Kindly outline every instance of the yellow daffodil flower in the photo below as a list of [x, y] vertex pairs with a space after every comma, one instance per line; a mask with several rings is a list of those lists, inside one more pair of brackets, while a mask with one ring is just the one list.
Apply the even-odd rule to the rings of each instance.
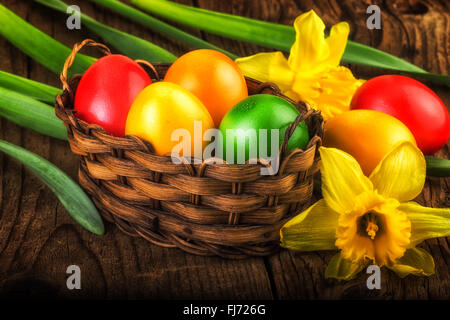
[[324, 276], [348, 280], [354, 278], [368, 263], [388, 267], [402, 277], [409, 274], [430, 275], [434, 273], [434, 261], [430, 254], [415, 246], [425, 239], [450, 235], [450, 208], [427, 208], [410, 201], [420, 194], [425, 182], [426, 168], [424, 157], [418, 148], [409, 142], [401, 142], [381, 161], [369, 177], [365, 176], [356, 160], [348, 154], [338, 149], [320, 147], [321, 161], [322, 189], [323, 198], [306, 210], [286, 223], [281, 230], [281, 245], [289, 249], [305, 251], [327, 250], [340, 249], [339, 253], [331, 259]]
[[329, 37], [325, 38], [325, 26], [322, 20], [312, 10], [297, 17], [294, 23], [296, 34], [296, 40], [291, 48], [288, 60], [281, 52], [261, 53], [247, 57], [237, 59], [236, 62], [246, 76], [265, 82], [272, 82], [278, 85], [284, 94], [296, 101], [302, 100], [310, 104], [313, 108], [321, 110], [323, 118], [326, 120], [349, 109], [350, 102], [355, 91], [364, 81], [356, 79], [348, 68], [338, 65], [345, 49], [349, 32], [349, 24], [342, 21], [331, 28]]

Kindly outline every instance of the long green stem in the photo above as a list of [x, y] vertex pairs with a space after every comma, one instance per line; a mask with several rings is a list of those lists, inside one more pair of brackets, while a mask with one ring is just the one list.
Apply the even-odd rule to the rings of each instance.
[[178, 40], [194, 48], [201, 49], [203, 48], [216, 50], [225, 54], [234, 60], [238, 57], [238, 56], [199, 38], [194, 36], [168, 24], [142, 12], [117, 0], [89, 0], [95, 3], [99, 4], [140, 24], [164, 35]]
[[35, 81], [6, 72], [0, 70], [0, 87], [1, 87], [20, 93], [37, 100], [51, 104], [55, 103], [55, 96], [61, 93], [61, 90], [52, 86], [48, 85]]
[[[36, 28], [15, 14], [4, 6], [0, 4], [0, 34], [7, 39], [14, 45], [26, 54], [38, 62], [52, 71], [58, 74], [62, 71], [63, 66], [66, 59], [70, 54], [72, 50], [62, 44]], [[71, 73], [83, 73], [96, 59], [81, 54], [77, 56], [71, 69]]]
[[22, 94], [0, 87], [0, 116], [4, 117], [13, 122], [23, 127], [31, 129], [40, 133], [60, 139], [67, 140], [67, 131], [62, 121], [56, 117], [54, 108], [46, 104]]
[[139, 8], [174, 22], [222, 36], [245, 41], [281, 50], [288, 51], [295, 39], [295, 31], [292, 32], [293, 28], [288, 26], [270, 23], [258, 20], [197, 8], [169, 1], [155, 0], [131, 0], [131, 3]]
[[431, 176], [440, 177], [450, 177], [450, 161], [449, 159], [445, 159], [432, 156], [425, 156], [427, 168], [427, 175]]
[[[83, 24], [89, 29], [100, 36], [115, 48], [131, 58], [136, 59], [142, 59], [153, 62], [172, 62], [176, 60], [176, 56], [168, 51], [152, 43], [137, 37], [115, 29], [100, 23], [88, 16], [80, 12], [80, 17]], [[69, 5], [59, 0], [34, 0], [37, 2], [66, 14]]]
[[[244, 17], [221, 13], [189, 6], [169, 1], [157, 0], [131, 0], [131, 3], [144, 10], [175, 22], [229, 38], [240, 40], [283, 51], [289, 51], [295, 40], [295, 31], [293, 27], [253, 19]], [[450, 85], [450, 76], [432, 74], [404, 60], [382, 51], [356, 42], [348, 41], [347, 46], [342, 59], [345, 62], [411, 73], [419, 77], [423, 75], [425, 79], [438, 83]]]
[[37, 155], [27, 150], [6, 141], [0, 139], [0, 150], [23, 163], [28, 168], [48, 186], [52, 190], [74, 220], [89, 231], [99, 235], [104, 234], [104, 224], [97, 210], [91, 201], [78, 184], [77, 184], [66, 174], [48, 161]]

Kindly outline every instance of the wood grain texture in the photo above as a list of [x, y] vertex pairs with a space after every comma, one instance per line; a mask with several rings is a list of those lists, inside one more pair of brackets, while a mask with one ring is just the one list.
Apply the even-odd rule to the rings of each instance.
[[[141, 239], [128, 237], [108, 223], [106, 236], [101, 237], [93, 235], [76, 225], [52, 193], [35, 177], [14, 160], [0, 154], [0, 295], [54, 296], [73, 299], [84, 298], [215, 299], [335, 299], [347, 298], [402, 299], [450, 299], [450, 247], [448, 238], [433, 239], [422, 244], [435, 258], [436, 274], [428, 278], [408, 277], [401, 280], [391, 272], [383, 269], [381, 290], [368, 290], [365, 282], [368, 275], [362, 274], [355, 280], [343, 283], [324, 279], [324, 270], [334, 252], [299, 253], [284, 250], [280, 253], [267, 258], [255, 258], [239, 261], [189, 255], [176, 249], [156, 247]], [[296, 16], [312, 8], [323, 18], [328, 27], [344, 19], [352, 25], [350, 39], [376, 47], [406, 59], [432, 72], [449, 74], [450, 68], [450, 2], [443, 0], [361, 1], [351, 0], [341, 1], [235, 0], [231, 1], [207, 0], [184, 0], [179, 2], [215, 10], [291, 25]], [[67, 143], [40, 135], [0, 119], [0, 137], [24, 147], [48, 159], [76, 180], [78, 167], [77, 158], [71, 154]], [[69, 47], [87, 37], [102, 41], [87, 30], [68, 31], [65, 27], [65, 16], [30, 1], [16, 0], [0, 0], [5, 5], [34, 25]], [[177, 41], [172, 41], [85, 0], [73, 1], [69, 3], [79, 5], [83, 12], [102, 22], [153, 42], [179, 55], [190, 49]], [[58, 77], [24, 55], [4, 39], [0, 37], [0, 69], [59, 87]], [[433, 207], [450, 207], [450, 179], [428, 178], [423, 192], [416, 200], [422, 204]], [[267, 49], [185, 28], [186, 30], [234, 53], [243, 56]], [[82, 271], [82, 290], [66, 290], [66, 267], [72, 264], [79, 265]], [[371, 4], [380, 5], [382, 15], [382, 30], [370, 30], [366, 28], [366, 7]], [[369, 78], [386, 72], [366, 67], [350, 66], [358, 77]], [[450, 106], [450, 92], [446, 87], [431, 86], [443, 100], [446, 105]], [[449, 158], [449, 144], [436, 155]]]

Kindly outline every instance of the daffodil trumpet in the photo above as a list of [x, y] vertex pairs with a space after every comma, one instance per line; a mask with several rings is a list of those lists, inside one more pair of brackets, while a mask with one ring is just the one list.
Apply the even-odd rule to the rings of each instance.
[[426, 239], [450, 235], [450, 208], [428, 208], [411, 201], [421, 193], [425, 182], [426, 168], [424, 156], [418, 148], [409, 142], [401, 142], [388, 153], [369, 176], [365, 176], [356, 160], [348, 154], [338, 149], [320, 147], [322, 191], [323, 198], [306, 210], [286, 223], [281, 229], [281, 246], [289, 249], [302, 251], [339, 250], [329, 263], [325, 273], [326, 277], [348, 280], [353, 279], [365, 267], [370, 264], [387, 267], [403, 277], [409, 274], [428, 276], [434, 274], [434, 260], [428, 252], [416, 246]]
[[356, 79], [348, 68], [339, 65], [346, 46], [349, 33], [349, 25], [345, 21], [332, 26], [329, 37], [325, 37], [325, 24], [312, 10], [297, 17], [294, 23], [297, 38], [291, 48], [289, 57], [286, 59], [282, 52], [259, 53], [251, 56], [237, 59], [236, 62], [246, 76], [265, 82], [266, 81], [276, 83], [284, 94], [297, 101], [301, 100], [306, 102], [315, 109], [320, 110], [325, 120], [348, 110], [353, 94], [364, 81]]

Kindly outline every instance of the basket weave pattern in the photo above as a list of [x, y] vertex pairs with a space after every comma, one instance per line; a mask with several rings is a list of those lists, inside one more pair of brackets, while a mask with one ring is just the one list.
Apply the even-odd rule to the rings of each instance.
[[[290, 218], [309, 204], [313, 189], [313, 176], [318, 170], [318, 151], [323, 133], [323, 122], [319, 112], [313, 110], [303, 103], [296, 103], [281, 94], [275, 85], [246, 78], [249, 94], [268, 93], [283, 97], [294, 104], [300, 110], [300, 115], [288, 129], [281, 150], [280, 166], [277, 174], [272, 176], [260, 175], [260, 169], [265, 163], [235, 165], [225, 164], [213, 164], [207, 160], [200, 164], [174, 164], [170, 156], [161, 156], [153, 153], [151, 144], [135, 136], [115, 137], [110, 135], [97, 125], [91, 124], [77, 118], [73, 109], [74, 95], [81, 76], [77, 74], [67, 81], [67, 72], [77, 52], [85, 45], [99, 46], [105, 54], [109, 54], [108, 48], [87, 40], [74, 46], [74, 52], [68, 59], [61, 75], [64, 92], [56, 97], [56, 114], [66, 125], [71, 151], [80, 156], [79, 183], [89, 194], [102, 215], [107, 221], [115, 223], [123, 232], [132, 236], [140, 236], [155, 244], [166, 247], [177, 247], [194, 254], [205, 255], [217, 255], [228, 258], [240, 258], [269, 255], [279, 249], [279, 228]], [[303, 120], [307, 123], [311, 139], [305, 151], [296, 149], [285, 155], [286, 142], [298, 123]], [[158, 64], [151, 67], [153, 79], [157, 75], [163, 77], [169, 65]]]

